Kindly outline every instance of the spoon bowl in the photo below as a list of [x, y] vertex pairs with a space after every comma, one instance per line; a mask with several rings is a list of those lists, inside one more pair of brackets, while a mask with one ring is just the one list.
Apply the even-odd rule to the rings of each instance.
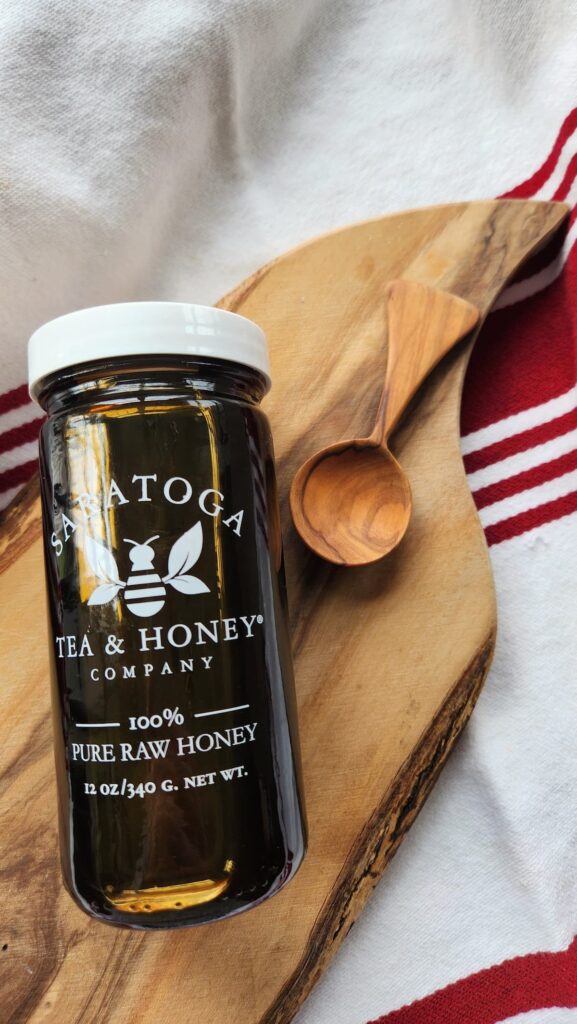
[[400, 542], [409, 524], [412, 506], [411, 490], [407, 476], [388, 448], [376, 444], [368, 439], [338, 442], [323, 450], [319, 459], [315, 454], [300, 468], [295, 478], [293, 492], [303, 496], [298, 505], [292, 504], [292, 513], [302, 539], [322, 557], [335, 564], [366, 565], [380, 559]]

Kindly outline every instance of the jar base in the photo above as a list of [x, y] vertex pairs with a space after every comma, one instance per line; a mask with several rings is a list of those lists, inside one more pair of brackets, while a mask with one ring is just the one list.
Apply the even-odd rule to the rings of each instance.
[[231, 861], [231, 871], [219, 879], [197, 880], [176, 885], [154, 887], [138, 890], [114, 890], [110, 887], [87, 898], [80, 895], [64, 874], [65, 887], [76, 904], [88, 915], [106, 924], [136, 930], [167, 930], [205, 925], [238, 915], [258, 906], [278, 893], [294, 877], [301, 865], [306, 852], [306, 837], [298, 856], [292, 857], [285, 867], [264, 892], [250, 898], [245, 898], [233, 892], [228, 892], [234, 877], [234, 869]]
[[170, 886], [144, 888], [139, 890], [121, 890], [116, 892], [109, 886], [105, 893], [105, 901], [114, 910], [127, 914], [152, 914], [170, 911], [179, 911], [211, 902], [224, 894], [229, 886], [232, 876], [233, 862], [226, 862], [224, 875], [218, 879], [208, 879]]

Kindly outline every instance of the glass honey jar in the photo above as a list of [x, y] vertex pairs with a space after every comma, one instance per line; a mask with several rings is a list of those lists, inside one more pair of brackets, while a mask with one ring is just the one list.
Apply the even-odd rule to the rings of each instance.
[[40, 470], [51, 647], [53, 715], [63, 877], [70, 894], [86, 912], [108, 923], [138, 928], [169, 928], [208, 922], [251, 908], [279, 890], [296, 873], [305, 853], [306, 834], [273, 448], [269, 424], [258, 404], [271, 386], [266, 338], [256, 323], [224, 310], [179, 303], [143, 302], [96, 307], [72, 313], [40, 326], [29, 342], [30, 393], [47, 413], [40, 440]]

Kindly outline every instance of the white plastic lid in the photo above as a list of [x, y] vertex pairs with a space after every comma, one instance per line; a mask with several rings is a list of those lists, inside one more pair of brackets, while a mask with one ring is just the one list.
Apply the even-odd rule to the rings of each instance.
[[29, 389], [32, 398], [36, 400], [44, 378], [57, 371], [80, 364], [105, 359], [146, 354], [200, 357], [230, 361], [253, 368], [264, 375], [270, 388], [270, 369], [266, 337], [262, 329], [249, 319], [225, 310], [205, 306], [174, 302], [134, 302], [98, 306], [79, 310], [49, 321], [35, 331], [28, 344]]

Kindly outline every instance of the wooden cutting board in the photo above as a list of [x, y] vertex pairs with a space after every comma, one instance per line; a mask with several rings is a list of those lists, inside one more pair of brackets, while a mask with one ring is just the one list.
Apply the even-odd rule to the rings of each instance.
[[291, 607], [310, 836], [309, 855], [295, 880], [275, 898], [244, 916], [203, 928], [151, 934], [114, 929], [83, 916], [62, 889], [58, 865], [39, 511], [36, 482], [30, 485], [6, 515], [0, 539], [1, 648], [0, 733], [1, 896], [0, 965], [2, 1020], [15, 1024], [162, 1024], [279, 1024], [290, 1021], [356, 918], [428, 794], [477, 697], [492, 656], [495, 633], [495, 603], [487, 549], [463, 472], [458, 437], [461, 386], [472, 342], [465, 342], [445, 359], [419, 393], [391, 446], [410, 476], [415, 510], [405, 541], [387, 560], [363, 569], [339, 569], [317, 560], [302, 546], [288, 518], [287, 495], [294, 470], [315, 449], [339, 438], [367, 434], [373, 421], [385, 364], [384, 287], [388, 279], [402, 276], [441, 286], [477, 304], [484, 313], [517, 266], [559, 226], [567, 211], [563, 205], [502, 201], [427, 208], [360, 224], [316, 240], [266, 266], [221, 303], [260, 322], [271, 343], [274, 386], [267, 403], [276, 442]]

